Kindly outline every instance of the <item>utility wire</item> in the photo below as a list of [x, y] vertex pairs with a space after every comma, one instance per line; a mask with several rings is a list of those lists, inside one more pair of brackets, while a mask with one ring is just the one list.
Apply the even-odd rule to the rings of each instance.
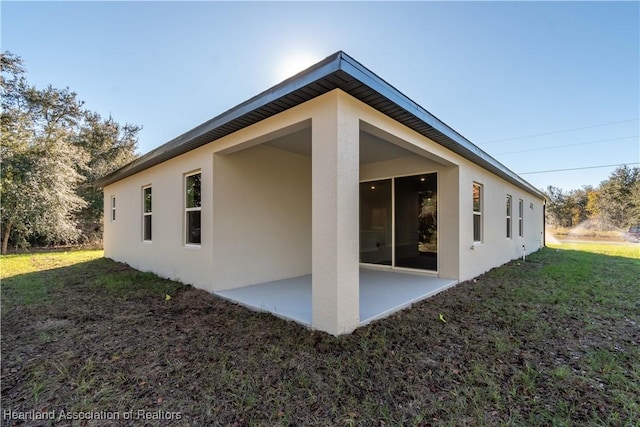
[[624, 123], [629, 122], [636, 121], [640, 120], [639, 118], [634, 118], [636, 119], [623, 120], [588, 126], [561, 130], [534, 134], [523, 136], [518, 137], [486, 141], [478, 144], [481, 145], [507, 141], [523, 139], [546, 135], [569, 132], [577, 130], [587, 129], [592, 128], [606, 126], [614, 124]]
[[628, 163], [608, 165], [591, 166], [585, 167], [570, 168], [553, 170], [537, 171], [519, 173], [519, 175], [534, 174], [546, 173], [566, 171], [582, 170], [587, 169], [591, 169], [611, 167], [638, 165], [640, 164], [638, 161], [634, 163]]
[[595, 143], [613, 141], [625, 139], [635, 138], [640, 136], [640, 135], [633, 135], [631, 136], [623, 137], [608, 139], [598, 140], [579, 143], [569, 144], [563, 145], [542, 147], [524, 150], [515, 151], [495, 154], [496, 156], [501, 155], [506, 155], [520, 153], [536, 151], [540, 151], [552, 149], [569, 147], [576, 146], [591, 144]]

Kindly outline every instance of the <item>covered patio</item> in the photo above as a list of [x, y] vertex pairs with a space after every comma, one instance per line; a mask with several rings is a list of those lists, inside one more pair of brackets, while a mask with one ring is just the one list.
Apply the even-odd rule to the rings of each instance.
[[[407, 307], [414, 303], [434, 295], [456, 284], [456, 280], [435, 277], [417, 272], [411, 272], [365, 268], [359, 268], [359, 310], [360, 316], [359, 321], [361, 326]], [[228, 290], [215, 292], [216, 295], [254, 310], [268, 312], [280, 317], [308, 326], [312, 326], [312, 279], [311, 275], [297, 277], [264, 283]]]
[[217, 284], [211, 291], [222, 297], [253, 309], [268, 312], [335, 335], [352, 332], [355, 328], [399, 310], [457, 283], [458, 275], [458, 167], [438, 153], [437, 147], [422, 147], [414, 144], [410, 135], [396, 135], [383, 119], [361, 109], [359, 103], [337, 90], [304, 105], [310, 111], [275, 123], [252, 138], [246, 138], [213, 154], [212, 191], [215, 214], [211, 215], [212, 243], [211, 283]]

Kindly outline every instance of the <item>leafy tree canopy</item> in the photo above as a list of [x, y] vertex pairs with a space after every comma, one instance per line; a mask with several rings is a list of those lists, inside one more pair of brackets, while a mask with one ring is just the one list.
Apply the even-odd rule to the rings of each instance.
[[573, 227], [588, 219], [600, 229], [620, 229], [635, 225], [640, 224], [640, 168], [636, 167], [621, 166], [614, 170], [608, 178], [600, 183], [597, 188], [586, 186], [580, 189], [565, 192], [556, 187], [550, 186], [545, 191], [548, 200], [547, 205], [547, 222], [552, 225], [564, 227]]
[[0, 53], [2, 109], [0, 120], [0, 152], [2, 167], [0, 178], [2, 253], [6, 253], [10, 241], [15, 245], [27, 245], [31, 243], [70, 243], [93, 238], [100, 233], [102, 216], [102, 195], [93, 185], [98, 177], [118, 168], [134, 159], [140, 127], [128, 124], [121, 126], [111, 118], [103, 119], [97, 114], [83, 108], [83, 104], [69, 88], [59, 89], [49, 86], [41, 90], [28, 84], [22, 59], [9, 52]]

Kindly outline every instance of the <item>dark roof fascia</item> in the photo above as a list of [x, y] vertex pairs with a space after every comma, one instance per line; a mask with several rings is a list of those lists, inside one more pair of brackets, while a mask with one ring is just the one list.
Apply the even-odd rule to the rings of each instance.
[[[527, 191], [543, 199], [544, 195], [540, 191], [503, 165], [464, 137], [344, 52], [339, 51], [307, 69], [198, 126], [142, 156], [99, 180], [96, 185], [103, 187], [218, 139], [252, 124], [334, 89], [339, 88], [353, 96], [360, 99], [354, 88], [363, 85], [375, 94], [368, 100], [361, 100], [434, 141]], [[423, 125], [408, 122], [407, 115], [400, 112], [384, 112], [395, 108], [396, 106]]]
[[338, 70], [340, 62], [340, 52], [337, 52], [311, 67], [289, 78], [225, 112], [201, 124], [138, 158], [130, 163], [97, 180], [96, 186], [103, 187], [161, 163], [172, 158], [185, 153], [213, 141], [219, 138], [193, 143], [195, 139], [202, 140], [203, 136], [232, 121], [239, 118], [248, 113], [294, 91]]
[[495, 159], [452, 128], [443, 122], [381, 78], [348, 55], [342, 52], [344, 63], [342, 69], [377, 92], [382, 96], [405, 110], [441, 134], [442, 138], [427, 136], [431, 139], [471, 161], [484, 167], [510, 182], [543, 199], [545, 195], [539, 190]]

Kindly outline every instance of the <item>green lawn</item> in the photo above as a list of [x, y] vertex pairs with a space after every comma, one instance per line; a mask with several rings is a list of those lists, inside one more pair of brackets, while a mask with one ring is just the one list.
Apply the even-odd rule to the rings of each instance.
[[578, 243], [570, 242], [559, 242], [557, 243], [548, 243], [547, 247], [554, 249], [573, 250], [581, 252], [587, 252], [597, 254], [616, 256], [631, 258], [640, 259], [640, 244], [633, 244], [614, 242], [582, 242]]
[[[639, 426], [640, 412], [640, 249], [639, 245], [563, 244], [543, 249], [522, 262], [517, 260], [449, 290], [400, 313], [337, 338], [261, 313], [253, 313], [203, 292], [102, 258], [102, 251], [78, 251], [2, 256], [1, 260], [2, 294], [2, 409], [16, 411], [117, 411], [120, 415], [133, 410], [133, 421], [119, 420], [120, 425], [141, 425], [140, 417], [179, 412], [179, 420], [146, 420], [151, 425], [428, 425]], [[6, 417], [1, 425], [13, 425]], [[38, 420], [25, 425], [43, 425]]]

